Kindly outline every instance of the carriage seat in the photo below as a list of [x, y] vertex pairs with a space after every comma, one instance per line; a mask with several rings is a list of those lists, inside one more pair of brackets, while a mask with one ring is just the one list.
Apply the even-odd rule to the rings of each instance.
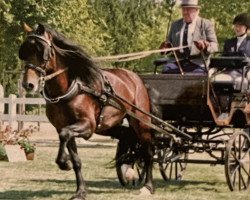
[[163, 57], [165, 58], [160, 58], [153, 61], [155, 62], [153, 62], [155, 66], [158, 66], [169, 63], [177, 61], [174, 59], [176, 58]]
[[242, 73], [242, 71], [246, 72], [248, 64], [248, 60], [247, 62], [245, 57], [217, 57], [215, 58], [211, 58], [210, 64], [210, 68], [215, 68], [217, 72], [213, 73], [210, 73], [210, 80], [213, 85], [214, 85], [215, 89], [227, 91], [238, 92], [244, 91], [249, 89], [250, 79], [250, 75], [246, 75], [246, 73]]
[[228, 74], [221, 72], [223, 73], [216, 74], [211, 76], [210, 79], [211, 82], [214, 86], [216, 88], [219, 90], [222, 90], [234, 92], [239, 92], [243, 91], [248, 90], [250, 80], [248, 80], [245, 76], [242, 80], [242, 75], [236, 76], [235, 77], [230, 74]]

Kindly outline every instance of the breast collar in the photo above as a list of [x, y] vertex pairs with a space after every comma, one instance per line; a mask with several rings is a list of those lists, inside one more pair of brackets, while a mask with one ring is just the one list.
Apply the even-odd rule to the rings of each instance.
[[101, 73], [102, 77], [102, 92], [98, 92], [96, 89], [92, 88], [89, 87], [83, 84], [82, 81], [77, 78], [73, 80], [70, 86], [65, 94], [54, 98], [49, 97], [44, 87], [41, 93], [43, 97], [46, 101], [48, 103], [54, 104], [57, 103], [70, 101], [72, 99], [77, 95], [83, 93], [87, 93], [98, 99], [102, 102], [106, 101], [106, 94], [109, 94], [114, 93], [113, 89], [106, 76], [103, 76]]
[[70, 100], [78, 94], [79, 92], [80, 85], [82, 84], [79, 79], [74, 79], [71, 84], [67, 91], [64, 95], [53, 98], [49, 97], [49, 96], [46, 91], [44, 87], [41, 93], [43, 97], [46, 101], [47, 103], [51, 103], [53, 104], [61, 102], [65, 102]]

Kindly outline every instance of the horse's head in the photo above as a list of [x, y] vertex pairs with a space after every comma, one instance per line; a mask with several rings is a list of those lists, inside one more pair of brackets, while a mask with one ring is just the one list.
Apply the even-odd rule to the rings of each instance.
[[28, 25], [24, 24], [24, 29], [27, 33], [27, 37], [21, 46], [19, 50], [19, 58], [25, 62], [23, 80], [22, 84], [26, 91], [31, 92], [35, 92], [40, 90], [44, 83], [44, 79], [47, 74], [52, 70], [50, 66], [53, 66], [52, 61], [53, 54], [52, 43], [52, 37], [49, 33], [45, 31], [45, 27], [43, 25], [39, 24], [36, 30], [34, 32]]
[[[43, 88], [45, 81], [49, 80], [68, 69], [70, 69], [65, 75], [63, 80], [58, 82], [57, 88], [60, 88], [62, 93], [69, 87], [70, 83], [77, 79], [77, 78], [81, 80], [87, 85], [95, 87], [95, 85], [100, 83], [101, 79], [99, 68], [87, 53], [80, 46], [69, 40], [62, 34], [54, 30], [48, 26], [45, 26], [40, 23], [35, 31], [26, 25], [24, 26], [24, 30], [28, 33], [26, 39], [21, 46], [19, 50], [19, 58], [25, 62], [24, 69], [23, 83], [23, 87], [29, 92], [34, 92], [38, 91]], [[46, 90], [50, 85], [50, 90], [55, 85], [51, 83], [48, 87], [46, 83]], [[62, 81], [64, 81], [63, 88], [61, 87]], [[54, 95], [59, 95], [57, 90]]]

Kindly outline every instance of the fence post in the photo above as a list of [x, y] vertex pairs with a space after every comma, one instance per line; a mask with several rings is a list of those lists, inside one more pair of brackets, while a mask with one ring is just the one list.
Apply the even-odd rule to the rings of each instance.
[[[19, 98], [25, 98], [24, 91], [22, 87], [22, 76], [24, 75], [21, 75], [21, 79], [18, 80], [18, 88]], [[25, 114], [25, 104], [21, 103], [20, 105], [19, 103], [18, 110], [18, 114]], [[24, 128], [24, 122], [22, 121], [18, 121], [18, 131], [19, 131]]]
[[[2, 117], [1, 117], [4, 113], [5, 104], [4, 103], [0, 103], [0, 130], [1, 132], [3, 128], [3, 124]], [[4, 89], [2, 85], [0, 83], [0, 98], [4, 98]]]
[[12, 94], [10, 94], [9, 97], [9, 126], [13, 128], [13, 124], [16, 119], [16, 110], [17, 106], [16, 101], [16, 95]]

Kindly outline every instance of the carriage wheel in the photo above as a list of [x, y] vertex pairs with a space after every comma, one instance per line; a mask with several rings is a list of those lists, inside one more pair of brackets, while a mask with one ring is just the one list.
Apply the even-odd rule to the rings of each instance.
[[[119, 181], [122, 186], [127, 186], [131, 185], [134, 186], [139, 186], [143, 181], [145, 177], [145, 171], [146, 173], [145, 166], [143, 160], [136, 159], [134, 156], [136, 156], [135, 155], [130, 148], [126, 147], [124, 148], [123, 144], [120, 142], [119, 142], [117, 147], [116, 158], [116, 170]], [[126, 177], [128, 170], [134, 174], [132, 179], [128, 179], [128, 177]]]
[[250, 182], [250, 139], [249, 137], [246, 133], [242, 132], [236, 132], [230, 139], [226, 147], [225, 158], [225, 173], [227, 182], [229, 187], [231, 191], [238, 190], [244, 190], [248, 189]]
[[[187, 163], [183, 162], [180, 161], [178, 157], [178, 159], [174, 161], [171, 161], [171, 159], [169, 159], [165, 162], [160, 162], [159, 165], [160, 172], [162, 176], [165, 181], [176, 180], [182, 180], [185, 169], [186, 169]], [[186, 159], [188, 158], [188, 154], [186, 153], [184, 153], [184, 159]], [[172, 157], [170, 155], [166, 155], [170, 158]], [[171, 154], [173, 154], [172, 152]]]

